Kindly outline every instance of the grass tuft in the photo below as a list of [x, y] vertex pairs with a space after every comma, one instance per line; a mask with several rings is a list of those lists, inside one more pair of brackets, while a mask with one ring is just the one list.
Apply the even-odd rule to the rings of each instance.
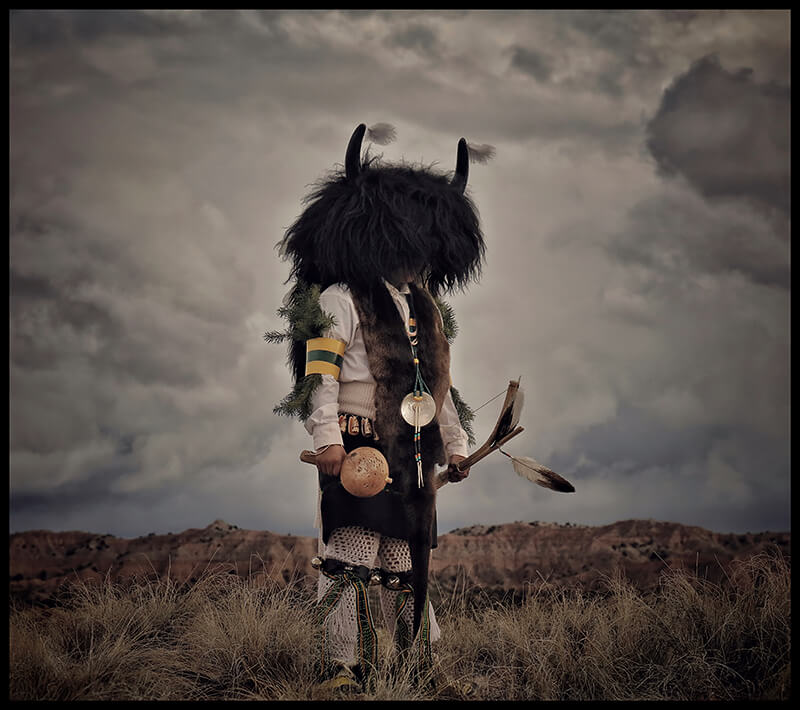
[[[394, 667], [391, 641], [383, 628], [378, 628], [379, 662], [375, 686], [362, 700], [787, 700], [791, 695], [790, 627], [790, 561], [777, 549], [734, 564], [724, 582], [716, 584], [685, 570], [667, 570], [657, 591], [643, 594], [621, 577], [609, 577], [600, 593], [532, 586], [520, 603], [498, 602], [462, 585], [441, 599], [436, 611], [443, 637], [435, 648], [434, 687], [416, 686], [408, 670]], [[208, 571], [192, 585], [167, 577], [125, 585], [72, 583], [54, 609], [10, 606], [10, 700], [323, 700], [312, 672], [314, 655], [313, 598], [297, 583], [281, 584]]]

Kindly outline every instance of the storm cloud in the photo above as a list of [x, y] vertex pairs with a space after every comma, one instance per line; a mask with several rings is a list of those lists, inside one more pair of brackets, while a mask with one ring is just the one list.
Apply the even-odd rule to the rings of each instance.
[[648, 146], [663, 173], [682, 175], [705, 196], [752, 199], [756, 202], [788, 213], [790, 206], [789, 125], [790, 89], [773, 81], [765, 83], [756, 80], [752, 68], [744, 67], [732, 72], [723, 68], [713, 55], [698, 60], [666, 90], [657, 112], [648, 125]]
[[[496, 146], [494, 160], [471, 168], [468, 190], [478, 207], [488, 246], [482, 283], [449, 298], [460, 324], [452, 355], [453, 381], [473, 409], [487, 402], [519, 375], [526, 392], [525, 429], [508, 450], [545, 462], [575, 484], [576, 494], [556, 495], [518, 478], [503, 456], [480, 463], [465, 483], [443, 489], [438, 507], [441, 532], [463, 525], [539, 519], [594, 524], [648, 516], [729, 531], [789, 528], [789, 12], [782, 11], [549, 11], [29, 10], [10, 13], [10, 529], [81, 529], [130, 536], [200, 527], [220, 517], [242, 527], [314, 535], [315, 471], [297, 458], [311, 442], [301, 423], [272, 414], [291, 384], [283, 347], [265, 344], [263, 332], [283, 328], [277, 314], [290, 270], [274, 250], [314, 181], [341, 161], [354, 125], [385, 121], [397, 126], [397, 141], [380, 149], [387, 161], [419, 161], [453, 169], [458, 138]], [[492, 428], [495, 402], [479, 410], [478, 439]]]

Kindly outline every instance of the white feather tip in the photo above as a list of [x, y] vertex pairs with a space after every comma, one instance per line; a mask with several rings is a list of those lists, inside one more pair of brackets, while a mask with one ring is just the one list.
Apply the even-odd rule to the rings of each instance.
[[396, 130], [394, 126], [388, 123], [376, 123], [369, 127], [366, 133], [368, 140], [379, 145], [387, 145], [396, 139]]
[[470, 162], [485, 164], [495, 156], [496, 151], [494, 146], [487, 144], [476, 144], [468, 143], [469, 156]]

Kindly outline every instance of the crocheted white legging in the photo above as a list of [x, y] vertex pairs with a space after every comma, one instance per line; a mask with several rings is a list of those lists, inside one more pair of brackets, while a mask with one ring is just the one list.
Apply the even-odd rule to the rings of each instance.
[[[352, 526], [334, 529], [323, 551], [323, 557], [336, 559], [346, 563], [371, 567], [378, 566], [390, 572], [404, 572], [411, 569], [411, 560], [408, 542], [404, 540], [385, 536], [362, 527]], [[355, 592], [352, 588], [345, 590], [336, 608], [327, 616], [326, 625], [331, 660], [350, 665], [357, 663], [356, 646], [358, 633]], [[380, 585], [378, 589], [381, 609], [385, 625], [393, 641], [396, 633], [395, 602], [398, 592]], [[320, 573], [318, 588], [318, 600], [322, 598], [335, 581]], [[411, 599], [400, 614], [409, 629], [413, 629], [413, 599]], [[431, 641], [435, 642], [441, 635], [432, 607], [429, 603]]]

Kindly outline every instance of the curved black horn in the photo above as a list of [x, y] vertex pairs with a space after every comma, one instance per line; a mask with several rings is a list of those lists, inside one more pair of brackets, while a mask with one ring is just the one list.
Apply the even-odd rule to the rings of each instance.
[[469, 173], [469, 152], [466, 140], [462, 137], [458, 143], [456, 169], [455, 174], [450, 184], [459, 189], [463, 192], [466, 187]]
[[348, 144], [345, 160], [346, 177], [351, 180], [360, 173], [360, 162], [362, 141], [366, 130], [366, 125], [362, 123], [357, 126], [352, 135]]

